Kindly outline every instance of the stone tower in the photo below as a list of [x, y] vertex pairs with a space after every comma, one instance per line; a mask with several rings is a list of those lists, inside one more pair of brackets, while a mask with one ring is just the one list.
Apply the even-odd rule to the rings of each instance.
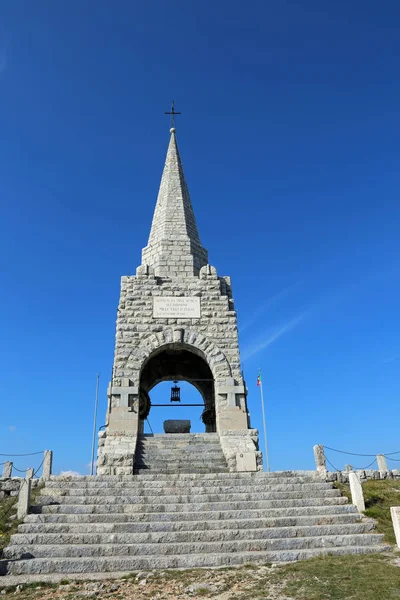
[[203, 420], [206, 432], [217, 432], [230, 470], [262, 470], [262, 458], [257, 445], [257, 431], [250, 428], [246, 399], [246, 391], [240, 366], [237, 323], [229, 276], [218, 276], [216, 269], [208, 263], [208, 253], [201, 243], [177, 145], [175, 131], [172, 127], [170, 140], [148, 242], [142, 253], [142, 264], [136, 269], [136, 276], [122, 277], [120, 299], [117, 315], [116, 340], [112, 380], [109, 387], [105, 431], [100, 432], [97, 468], [97, 475], [132, 475], [138, 436], [143, 432], [143, 424], [151, 409], [149, 391], [160, 382], [167, 380], [185, 380], [194, 385], [202, 395], [204, 402]]

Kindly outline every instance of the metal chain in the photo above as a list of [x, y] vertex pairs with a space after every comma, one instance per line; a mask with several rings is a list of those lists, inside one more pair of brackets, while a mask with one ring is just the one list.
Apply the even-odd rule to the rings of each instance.
[[17, 457], [29, 456], [38, 455], [44, 453], [44, 449], [43, 451], [33, 453], [21, 454], [4, 454], [0, 453], [0, 456]]
[[[372, 456], [376, 457], [376, 454], [365, 454], [350, 452], [348, 452], [337, 449], [332, 448], [324, 445], [324, 449], [325, 448], [329, 450], [343, 454], [355, 456], [374, 457]], [[383, 454], [383, 456], [388, 457], [392, 455], [399, 454], [400, 454], [400, 450], [395, 452]], [[396, 459], [392, 459], [390, 460], [394, 460]]]

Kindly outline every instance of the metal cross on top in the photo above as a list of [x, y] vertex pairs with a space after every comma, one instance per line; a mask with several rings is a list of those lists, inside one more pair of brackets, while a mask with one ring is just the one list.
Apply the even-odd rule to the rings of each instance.
[[165, 114], [170, 115], [171, 115], [171, 128], [173, 128], [175, 127], [174, 116], [179, 114], [179, 115], [183, 113], [179, 112], [176, 112], [174, 109], [174, 100], [172, 100], [171, 112], [165, 112]]

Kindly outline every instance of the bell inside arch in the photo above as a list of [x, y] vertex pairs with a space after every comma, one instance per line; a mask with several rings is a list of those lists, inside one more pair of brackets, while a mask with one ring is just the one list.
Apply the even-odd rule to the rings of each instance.
[[173, 402], [179, 402], [181, 401], [180, 396], [180, 388], [181, 387], [177, 386], [178, 381], [174, 381], [175, 386], [172, 386], [171, 390], [171, 394], [170, 401]]

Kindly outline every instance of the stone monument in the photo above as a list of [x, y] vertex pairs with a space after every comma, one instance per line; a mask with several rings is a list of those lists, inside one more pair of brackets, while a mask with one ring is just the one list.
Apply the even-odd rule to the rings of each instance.
[[206, 432], [218, 433], [222, 449], [230, 471], [236, 471], [244, 459], [249, 470], [262, 470], [262, 458], [258, 448], [257, 430], [251, 429], [246, 399], [246, 390], [241, 369], [238, 340], [237, 323], [230, 278], [218, 275], [215, 267], [209, 264], [207, 251], [201, 243], [177, 145], [175, 128], [171, 128], [169, 145], [147, 246], [142, 250], [142, 262], [135, 275], [122, 277], [120, 298], [117, 315], [115, 354], [111, 380], [108, 391], [108, 404], [105, 430], [99, 433], [97, 475], [132, 475], [138, 436], [144, 432], [144, 422], [151, 409], [149, 391], [162, 380], [186, 380], [197, 388], [204, 400], [203, 420]]

